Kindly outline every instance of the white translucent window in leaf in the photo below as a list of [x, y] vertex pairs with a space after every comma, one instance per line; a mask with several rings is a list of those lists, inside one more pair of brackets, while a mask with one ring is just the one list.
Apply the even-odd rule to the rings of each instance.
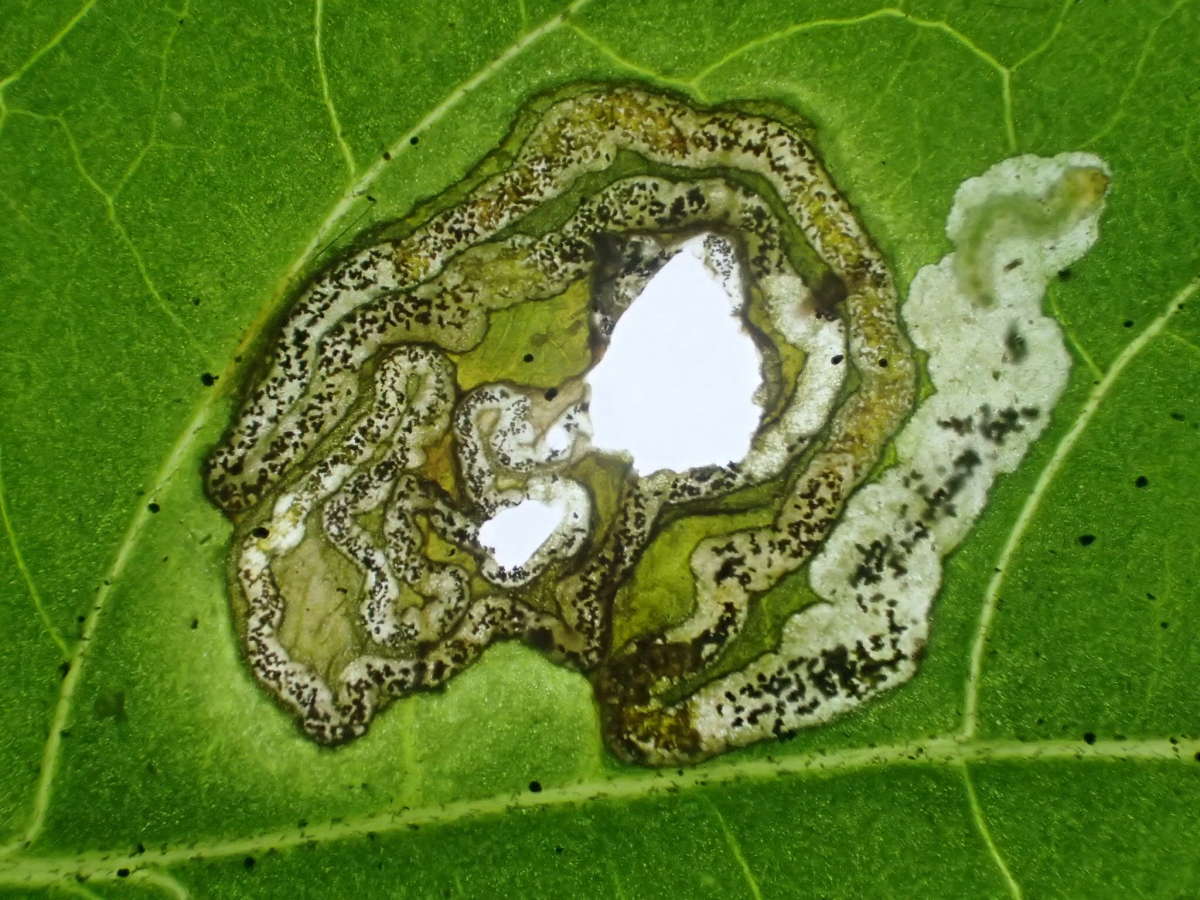
[[503, 509], [482, 525], [479, 534], [480, 543], [491, 550], [493, 557], [499, 565], [507, 569], [522, 565], [542, 546], [562, 520], [567, 508], [561, 501], [549, 503], [528, 498], [517, 505]]
[[740, 264], [728, 242], [713, 235], [699, 235], [685, 242], [678, 253], [658, 271], [618, 321], [604, 357], [589, 375], [592, 444], [600, 449], [629, 452], [638, 475], [647, 475], [662, 469], [681, 471], [705, 465], [724, 465], [745, 458], [762, 411], [753, 399], [761, 381], [759, 352], [738, 315], [744, 298]]

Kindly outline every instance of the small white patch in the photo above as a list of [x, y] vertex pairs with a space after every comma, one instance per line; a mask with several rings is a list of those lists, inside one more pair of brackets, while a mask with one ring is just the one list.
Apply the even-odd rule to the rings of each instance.
[[552, 426], [547, 432], [545, 438], [545, 445], [550, 454], [563, 454], [572, 446], [573, 440], [570, 432], [564, 423], [559, 422]]
[[[752, 401], [760, 382], [761, 357], [739, 319], [743, 287], [736, 256], [711, 251], [714, 236], [700, 235], [685, 241], [677, 253], [648, 282], [643, 291], [617, 323], [604, 358], [588, 376], [593, 445], [604, 449], [630, 452], [636, 472], [645, 475], [664, 469], [680, 472], [705, 465], [724, 465], [745, 458], [763, 410]], [[717, 246], [729, 244], [716, 238]]]
[[503, 509], [482, 525], [479, 532], [479, 542], [490, 551], [497, 563], [504, 568], [513, 568], [524, 564], [547, 540], [562, 520], [566, 507], [561, 501], [548, 503], [537, 500], [527, 499], [514, 506]]

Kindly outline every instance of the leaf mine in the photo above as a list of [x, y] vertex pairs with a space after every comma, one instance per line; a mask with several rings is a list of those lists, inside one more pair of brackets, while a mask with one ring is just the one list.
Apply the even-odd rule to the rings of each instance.
[[[917, 274], [903, 311], [887, 264], [824, 169], [803, 125], [785, 110], [701, 107], [645, 88], [584, 85], [532, 102], [506, 141], [467, 178], [374, 244], [328, 266], [301, 292], [206, 473], [209, 495], [237, 525], [230, 552], [231, 602], [250, 670], [315, 741], [334, 745], [360, 736], [388, 701], [443, 686], [498, 640], [521, 640], [591, 679], [609, 747], [623, 759], [650, 765], [687, 763], [827, 721], [916, 674], [945, 557], [966, 536], [996, 476], [1013, 470], [1046, 424], [1070, 368], [1057, 324], [1040, 310], [1044, 285], [1093, 243], [1110, 176], [1101, 160], [1082, 154], [1008, 160], [961, 187], [947, 226], [957, 251]], [[725, 286], [760, 374], [748, 447], [649, 466], [593, 439], [592, 382], [630, 305], [688, 252]], [[544, 540], [518, 563], [494, 552], [486, 523], [532, 504], [556, 510]], [[780, 634], [747, 650], [747, 616], [771, 591], [785, 591], [791, 613]], [[918, 351], [925, 353], [932, 392], [918, 404]], [[725, 412], [708, 410], [719, 426], [742, 431]], [[664, 397], [651, 382], [631, 404]], [[678, 404], [660, 399], [668, 423]]]

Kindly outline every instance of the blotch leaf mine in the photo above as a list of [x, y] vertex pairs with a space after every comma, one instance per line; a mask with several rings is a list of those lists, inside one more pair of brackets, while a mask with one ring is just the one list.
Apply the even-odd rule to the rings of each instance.
[[[1194, 864], [1200, 764], [1194, 475], [1200, 408], [1195, 232], [1199, 14], [1195, 2], [865, 5], [857, 2], [634, 4], [608, 0], [466, 4], [123, 2], [15, 3], [0, 19], [0, 615], [7, 645], [0, 657], [0, 889], [12, 896], [638, 896], [650, 890], [677, 896], [1187, 896], [1200, 893]], [[934, 412], [945, 444], [972, 444], [984, 468], [995, 450], [1029, 444], [1020, 463], [992, 479], [981, 514], [943, 562], [914, 676], [829, 720], [688, 766], [647, 768], [615, 758], [592, 681], [536, 646], [500, 641], [441, 688], [394, 701], [361, 737], [332, 749], [308, 739], [247, 666], [229, 591], [229, 548], [261, 525], [233, 523], [204, 493], [201, 477], [306, 286], [360, 250], [405, 236], [511, 162], [511, 148], [492, 158], [516, 119], [535, 124], [566, 84], [642, 87], [689, 104], [779, 120], [813, 146], [892, 276], [916, 367], [914, 408], [894, 435]], [[1040, 303], [1011, 308], [1005, 289], [1038, 281], [1050, 259], [995, 215], [975, 213], [946, 230], [959, 188], [1006, 162], [1082, 153], [1065, 163], [1108, 177], [1093, 249], [1051, 274]], [[474, 342], [445, 351], [468, 390], [495, 381], [534, 387], [555, 416], [576, 401], [564, 388], [592, 363], [591, 288], [527, 304], [496, 300]], [[612, 647], [625, 649], [685, 624], [694, 606], [689, 550], [709, 537], [768, 526], [788, 479], [776, 478], [669, 516], [612, 602]], [[361, 591], [361, 571], [313, 532], [285, 581], [296, 603], [283, 640], [332, 681], [356, 655], [359, 601], [305, 592], [311, 575]], [[812, 563], [758, 596], [718, 662], [649, 695], [664, 710], [759, 665], [796, 619], [829, 605]], [[809, 359], [752, 303], [769, 413], [778, 417]], [[1071, 366], [1054, 408], [1000, 402], [1006, 367], [1038, 372], [1056, 327]], [[1047, 180], [1014, 208], [1014, 187], [983, 184], [996, 212], [1045, 232], [1088, 204]], [[613, 522], [628, 473], [621, 459], [589, 454], [557, 474], [590, 487], [590, 517]], [[526, 222], [529, 236], [559, 231], [580, 201], [647, 167], [626, 154]], [[794, 231], [787, 236], [821, 313], [843, 317], [849, 296]], [[418, 520], [430, 564], [463, 570], [472, 597], [492, 586], [480, 561]], [[451, 428], [426, 444], [415, 475], [452, 495], [461, 477]], [[942, 408], [962, 358], [1002, 373], [965, 405]], [[982, 279], [953, 330], [944, 315], [961, 247]], [[896, 437], [885, 445], [863, 487], [883, 486], [914, 450]], [[548, 578], [519, 591], [535, 609], [556, 610]], [[826, 363], [846, 369], [841, 403], [858, 384], [858, 365], [840, 349]], [[382, 508], [349, 514], [368, 534], [384, 526]], [[617, 702], [650, 723], [655, 709]], [[965, 480], [954, 504], [978, 501]], [[961, 329], [987, 328], [976, 349]], [[369, 394], [377, 367], [354, 384]]]

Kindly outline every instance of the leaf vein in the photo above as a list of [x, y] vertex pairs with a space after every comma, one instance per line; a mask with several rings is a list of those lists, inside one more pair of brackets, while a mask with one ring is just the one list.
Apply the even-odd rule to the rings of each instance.
[[1055, 22], [1046, 38], [1026, 54], [1010, 65], [1010, 71], [1015, 73], [1017, 69], [1044, 53], [1057, 39], [1063, 28], [1067, 14], [1077, 4], [1078, 0], [1064, 0]]
[[56, 125], [63, 133], [75, 167], [81, 178], [99, 197], [104, 208], [106, 218], [129, 255], [150, 298], [168, 320], [183, 334], [190, 349], [198, 356], [203, 357], [204, 352], [187, 326], [169, 304], [153, 280], [140, 250], [129, 234], [116, 209], [115, 196], [104, 188], [91, 173], [84, 162], [81, 149], [72, 129], [64, 117], [58, 114], [48, 115], [22, 109], [10, 111], [15, 114]]
[[164, 43], [159, 66], [159, 76], [154, 109], [150, 121], [149, 133], [145, 142], [112, 191], [111, 198], [114, 202], [129, 181], [140, 168], [145, 158], [154, 147], [163, 146], [158, 139], [158, 127], [161, 116], [167, 81], [168, 63], [174, 43], [182, 29], [182, 21], [190, 12], [190, 0], [184, 0], [182, 7], [177, 10], [168, 8], [167, 11], [177, 20]]
[[1200, 276], [1190, 282], [1171, 298], [1164, 311], [1127, 345], [1087, 397], [1082, 410], [1070, 429], [1058, 444], [1021, 509], [998, 558], [984, 595], [971, 649], [965, 688], [961, 732], [964, 739], [973, 737], [977, 730], [979, 685], [982, 675], [984, 651], [1008, 568], [1047, 492], [1078, 440], [1089, 424], [1114, 384], [1132, 360], [1150, 340], [1163, 331], [1168, 321], [1200, 287]]
[[823, 778], [895, 767], [947, 767], [967, 764], [1060, 762], [1069, 761], [1172, 763], [1194, 767], [1193, 754], [1200, 752], [1200, 739], [1148, 738], [1125, 740], [1099, 740], [1091, 745], [1078, 741], [965, 740], [957, 736], [940, 736], [921, 741], [883, 746], [812, 751], [779, 758], [721, 759], [669, 777], [658, 771], [637, 771], [605, 779], [588, 780], [536, 793], [525, 791], [409, 809], [398, 808], [296, 828], [232, 837], [203, 838], [175, 846], [165, 845], [133, 856], [118, 850], [94, 850], [72, 855], [22, 855], [0, 858], [0, 884], [45, 885], [108, 873], [122, 866], [134, 871], [171, 866], [195, 860], [236, 857], [316, 843], [338, 842], [374, 834], [399, 833], [417, 826], [434, 826], [499, 815], [515, 810], [563, 807], [601, 800], [633, 800], [734, 782], [776, 780], [782, 776]]
[[0, 454], [0, 517], [14, 561], [37, 612], [47, 633], [59, 649], [64, 659], [70, 656], [68, 645], [52, 622], [44, 606], [42, 598], [21, 551], [7, 501], [2, 465], [2, 454]]
[[1080, 145], [1085, 148], [1093, 146], [1109, 135], [1125, 115], [1129, 97], [1140, 80], [1147, 60], [1162, 28], [1183, 8], [1194, 0], [1178, 0], [1169, 12], [1152, 25], [1139, 53], [1132, 76], [1126, 83], [1113, 107], [1113, 111], [1104, 125], [1091, 137]]
[[733, 49], [714, 62], [696, 72], [685, 83], [696, 89], [715, 72], [739, 57], [762, 46], [797, 35], [825, 28], [851, 27], [882, 19], [891, 19], [906, 22], [914, 27], [939, 32], [957, 43], [996, 72], [1000, 82], [1003, 124], [1009, 149], [1015, 152], [1017, 145], [1011, 87], [1012, 70], [962, 32], [945, 21], [918, 17], [898, 7], [884, 7], [857, 16], [815, 19], [795, 24], [754, 38]]
[[694, 94], [699, 93], [695, 84], [670, 77], [640, 64], [620, 54], [608, 44], [576, 23], [572, 22], [567, 25], [573, 33], [617, 65], [634, 73], [661, 83], [671, 85]]
[[1052, 295], [1050, 301], [1050, 306], [1056, 320], [1071, 346], [1096, 379], [1103, 379], [1103, 372], [1071, 328], [1066, 316], [1062, 313], [1056, 298]]
[[322, 30], [324, 11], [324, 0], [314, 0], [313, 40], [315, 57], [323, 101], [329, 117], [335, 140], [346, 166], [348, 178], [352, 181], [357, 171], [357, 165], [352, 151], [345, 139], [342, 126], [334, 103], [325, 65], [322, 43]]
[[[93, 602], [83, 622], [80, 639], [75, 646], [67, 673], [63, 680], [43, 752], [30, 820], [21, 836], [0, 848], [0, 857], [27, 846], [40, 834], [48, 810], [54, 780], [60, 760], [62, 737], [70, 716], [74, 695], [102, 613], [114, 586], [119, 580], [134, 551], [138, 538], [152, 515], [147, 505], [139, 501]], [[182, 432], [152, 480], [157, 492], [184, 466], [196, 434], [202, 429], [211, 411], [211, 391], [200, 400], [187, 428]]]
[[186, 886], [176, 878], [167, 872], [154, 869], [141, 869], [131, 875], [132, 878], [160, 888], [169, 896], [178, 900], [188, 900], [191, 896], [190, 892]]
[[1168, 330], [1163, 333], [1168, 337], [1182, 344], [1187, 348], [1199, 354], [1200, 354], [1200, 345], [1173, 331]]
[[1013, 900], [1022, 900], [1023, 895], [1019, 884], [1013, 876], [994, 840], [978, 799], [969, 767], [965, 763], [960, 766], [972, 820], [979, 834], [1002, 877]]
[[[90, 11], [96, 5], [96, 0], [87, 0], [43, 46], [30, 55], [26, 61], [11, 73], [0, 80], [0, 97], [8, 86], [21, 78], [42, 58], [61, 43]], [[0, 124], [4, 121], [0, 117]]]
[[751, 894], [754, 900], [762, 900], [762, 892], [745, 856], [739, 840], [728, 824], [715, 802], [708, 798], [708, 802], [721, 829], [730, 852], [742, 872]]

